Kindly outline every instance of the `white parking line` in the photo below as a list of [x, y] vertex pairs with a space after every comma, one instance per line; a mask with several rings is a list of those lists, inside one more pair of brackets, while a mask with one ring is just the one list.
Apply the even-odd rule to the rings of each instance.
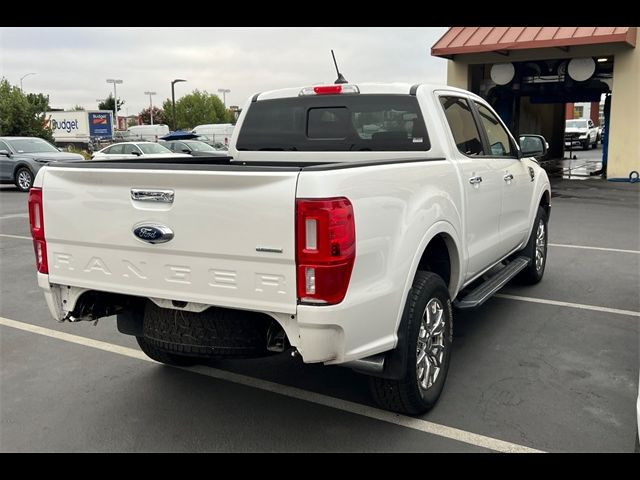
[[640, 317], [640, 312], [590, 305], [567, 302], [544, 299], [506, 294], [499, 294], [494, 295], [495, 297], [513, 300], [553, 305], [567, 307], [617, 314]]
[[0, 234], [0, 237], [14, 238], [18, 239], [31, 240], [33, 239], [31, 237], [15, 235], [5, 234]]
[[[297, 388], [204, 366], [181, 369], [218, 379], [278, 394], [343, 411], [431, 434], [480, 447], [500, 452], [523, 453], [545, 453], [540, 450], [509, 442], [412, 417], [397, 414], [360, 404]], [[137, 350], [45, 328], [22, 322], [0, 317], [0, 325], [25, 331], [141, 360], [156, 363]]]
[[594, 250], [614, 252], [635, 254], [640, 255], [640, 251], [636, 250], [631, 250], [611, 248], [599, 247], [588, 246], [565, 244], [559, 244], [549, 243], [548, 246], [555, 247], [570, 248], [581, 249]]

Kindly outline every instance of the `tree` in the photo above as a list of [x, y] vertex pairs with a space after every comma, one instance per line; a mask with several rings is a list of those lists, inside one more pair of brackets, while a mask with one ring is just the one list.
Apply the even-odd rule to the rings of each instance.
[[[153, 110], [153, 120], [154, 124], [166, 124], [165, 112], [164, 110], [154, 105]], [[142, 124], [151, 125], [150, 116], [150, 108], [148, 107], [139, 112], [139, 116], [142, 120]]]
[[35, 111], [40, 112], [45, 112], [50, 110], [49, 101], [49, 96], [41, 93], [36, 94], [32, 93], [28, 93], [26, 97], [28, 102], [34, 107]]
[[[193, 92], [180, 98], [176, 102], [177, 129], [189, 129], [201, 124], [228, 123], [235, 123], [235, 117], [232, 112], [226, 109], [224, 105], [218, 96], [204, 91], [194, 90]], [[167, 115], [166, 115], [170, 127], [174, 129], [174, 123], [172, 117], [172, 103], [171, 99], [167, 99], [163, 104], [163, 108]]]
[[[101, 110], [107, 110], [114, 111], [114, 98], [110, 93], [109, 96], [103, 101], [99, 103], [98, 109]], [[118, 99], [118, 113], [122, 108], [122, 107], [125, 103], [125, 101], [120, 99]]]
[[42, 94], [30, 94], [26, 97], [19, 87], [13, 86], [3, 77], [0, 81], [0, 136], [32, 136], [39, 137], [51, 142], [54, 141], [51, 129], [46, 124], [45, 113], [49, 108], [48, 101], [49, 97]]
[[77, 104], [72, 108], [72, 110], [77, 111], [83, 111], [86, 109], [82, 106]]

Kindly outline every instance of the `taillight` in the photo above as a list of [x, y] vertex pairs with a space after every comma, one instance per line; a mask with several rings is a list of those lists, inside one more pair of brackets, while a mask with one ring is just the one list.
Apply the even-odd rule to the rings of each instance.
[[30, 228], [33, 241], [36, 260], [37, 271], [40, 273], [48, 274], [47, 249], [45, 235], [43, 213], [43, 209], [42, 188], [32, 188], [29, 193], [28, 200], [28, 205]]
[[352, 204], [346, 197], [323, 199], [296, 199], [296, 244], [297, 288], [299, 300], [304, 303], [327, 304], [336, 304], [341, 302], [346, 294], [355, 258], [355, 224]]

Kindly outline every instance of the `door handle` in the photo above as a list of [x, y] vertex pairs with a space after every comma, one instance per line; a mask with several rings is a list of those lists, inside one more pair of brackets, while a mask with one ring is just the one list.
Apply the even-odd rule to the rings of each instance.
[[512, 180], [513, 180], [514, 177], [513, 174], [508, 173], [503, 177], [504, 179], [504, 181], [508, 182]]
[[473, 185], [478, 184], [482, 182], [482, 177], [480, 176], [477, 176], [469, 178], [469, 183]]
[[132, 188], [130, 192], [132, 200], [154, 202], [173, 203], [174, 199], [174, 190], [152, 190], [138, 189]]

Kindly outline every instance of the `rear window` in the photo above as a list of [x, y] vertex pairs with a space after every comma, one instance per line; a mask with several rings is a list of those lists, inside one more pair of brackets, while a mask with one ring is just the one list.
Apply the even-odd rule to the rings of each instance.
[[236, 146], [237, 150], [311, 151], [429, 151], [430, 145], [424, 121], [416, 97], [409, 95], [356, 95], [331, 95], [300, 97], [259, 101], [252, 103], [242, 124]]

